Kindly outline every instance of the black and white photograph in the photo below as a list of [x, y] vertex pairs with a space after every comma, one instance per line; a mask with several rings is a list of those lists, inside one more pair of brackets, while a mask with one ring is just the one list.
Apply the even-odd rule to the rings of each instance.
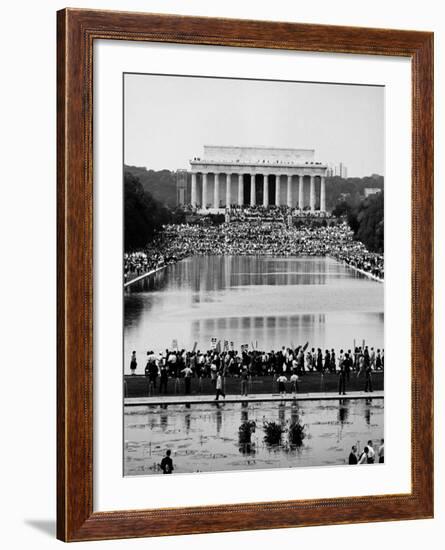
[[336, 83], [263, 80], [155, 74], [124, 73], [123, 78], [124, 101], [123, 232], [123, 475], [138, 476], [311, 467], [377, 467], [384, 462], [384, 381], [385, 363], [384, 320], [384, 275], [385, 87]]

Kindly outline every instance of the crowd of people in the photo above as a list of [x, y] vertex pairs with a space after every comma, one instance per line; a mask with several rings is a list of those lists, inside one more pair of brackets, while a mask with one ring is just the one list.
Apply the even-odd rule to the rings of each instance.
[[183, 224], [167, 225], [143, 251], [124, 254], [124, 276], [125, 282], [136, 276], [193, 255], [249, 255], [268, 254], [276, 256], [329, 256], [382, 280], [384, 276], [384, 259], [382, 254], [369, 252], [362, 242], [353, 240], [353, 233], [346, 223], [327, 226], [305, 226], [297, 227], [283, 223], [251, 222], [251, 221], [208, 226]]
[[301, 209], [285, 205], [275, 206], [274, 205], [268, 206], [259, 205], [251, 206], [245, 206], [233, 205], [225, 211], [229, 216], [230, 222], [261, 220], [268, 222], [276, 222], [288, 223], [289, 218], [331, 218], [330, 214], [321, 210], [311, 211], [309, 208]]
[[[288, 390], [297, 394], [300, 377], [312, 372], [337, 374], [339, 379], [338, 389], [340, 394], [345, 394], [346, 384], [353, 375], [359, 376], [363, 373], [365, 381], [365, 391], [372, 392], [372, 372], [384, 370], [384, 350], [358, 346], [353, 350], [343, 350], [327, 349], [323, 352], [321, 348], [308, 348], [307, 344], [293, 349], [284, 347], [280, 350], [267, 352], [244, 347], [241, 351], [225, 348], [224, 351], [219, 344], [214, 348], [206, 351], [196, 350], [191, 351], [172, 349], [156, 354], [152, 351], [148, 351], [144, 371], [149, 383], [149, 394], [168, 394], [170, 379], [177, 380], [183, 377], [185, 394], [190, 394], [192, 379], [210, 378], [214, 386], [217, 399], [224, 394], [223, 380], [227, 377], [238, 377], [241, 382], [241, 394], [247, 395], [248, 383], [251, 378], [268, 376], [273, 377], [277, 384], [279, 393], [285, 394]], [[130, 358], [130, 371], [132, 375], [136, 374], [138, 363], [135, 350]]]
[[365, 464], [384, 463], [384, 440], [383, 437], [380, 441], [380, 444], [377, 450], [374, 449], [373, 440], [368, 440], [362, 452], [358, 452], [357, 444], [352, 446], [351, 451], [349, 455], [348, 460], [349, 465]]

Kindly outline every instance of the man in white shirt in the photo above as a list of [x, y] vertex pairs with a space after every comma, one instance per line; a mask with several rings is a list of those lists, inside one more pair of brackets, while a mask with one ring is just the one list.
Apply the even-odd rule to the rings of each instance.
[[291, 388], [292, 393], [295, 397], [295, 395], [298, 391], [298, 382], [299, 378], [297, 374], [295, 372], [290, 376]]
[[219, 401], [219, 397], [221, 394], [225, 400], [225, 394], [223, 390], [223, 380], [220, 372], [218, 372], [216, 379], [216, 395], [215, 400]]

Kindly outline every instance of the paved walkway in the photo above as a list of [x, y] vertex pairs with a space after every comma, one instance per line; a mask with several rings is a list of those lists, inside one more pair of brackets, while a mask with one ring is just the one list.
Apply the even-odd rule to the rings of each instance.
[[[371, 393], [366, 392], [350, 392], [343, 396], [333, 392], [299, 393], [295, 397], [288, 393], [283, 396], [279, 394], [252, 394], [247, 396], [235, 395], [228, 395], [225, 399], [221, 397], [219, 402], [231, 403], [246, 402], [271, 402], [317, 400], [322, 400], [357, 399], [384, 398], [384, 391], [375, 391]], [[213, 395], [173, 395], [161, 396], [157, 395], [152, 397], [144, 397], [124, 398], [124, 406], [159, 405], [191, 404], [210, 403], [214, 403], [215, 399]]]

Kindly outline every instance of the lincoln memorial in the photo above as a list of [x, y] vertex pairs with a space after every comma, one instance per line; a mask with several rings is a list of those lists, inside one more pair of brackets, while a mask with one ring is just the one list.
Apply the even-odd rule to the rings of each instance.
[[326, 201], [325, 182], [327, 167], [325, 163], [315, 161], [315, 150], [309, 149], [221, 146], [204, 146], [203, 156], [194, 158], [190, 161], [191, 169], [191, 202], [194, 207], [205, 209], [228, 207], [232, 206], [281, 205], [303, 209], [326, 211]]

